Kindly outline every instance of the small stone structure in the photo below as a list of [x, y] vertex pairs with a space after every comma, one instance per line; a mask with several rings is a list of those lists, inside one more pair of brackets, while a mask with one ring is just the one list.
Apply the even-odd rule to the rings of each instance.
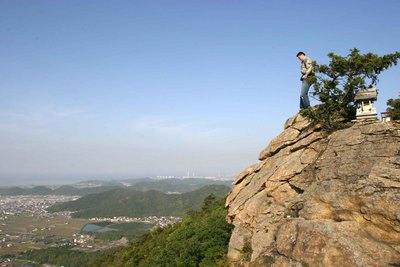
[[382, 121], [384, 122], [388, 122], [392, 120], [392, 119], [389, 112], [381, 112]]
[[376, 120], [377, 118], [377, 113], [375, 108], [373, 105], [373, 101], [377, 100], [377, 90], [374, 88], [370, 88], [366, 89], [362, 89], [357, 92], [355, 98], [356, 103], [357, 102], [358, 106], [356, 114], [356, 120]]

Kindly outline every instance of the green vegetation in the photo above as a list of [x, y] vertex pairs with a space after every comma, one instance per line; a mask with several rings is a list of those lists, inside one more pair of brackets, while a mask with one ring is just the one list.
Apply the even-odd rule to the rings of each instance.
[[149, 230], [149, 228], [153, 228], [155, 226], [152, 224], [136, 222], [130, 222], [128, 223], [120, 223], [108, 225], [108, 227], [114, 229], [122, 231], [133, 231], [145, 229]]
[[248, 241], [246, 242], [245, 243], [242, 251], [241, 260], [244, 262], [248, 262], [250, 261], [253, 250], [252, 249], [251, 243], [252, 242]]
[[[184, 193], [196, 190], [207, 185], [217, 184], [232, 187], [231, 181], [220, 181], [200, 178], [182, 179], [174, 179], [156, 180], [149, 178], [142, 178], [140, 179], [133, 179], [117, 181], [90, 181], [84, 182], [74, 185], [63, 185], [54, 189], [44, 186], [36, 186], [31, 188], [11, 187], [6, 187], [0, 188], [0, 195], [75, 195], [82, 196], [90, 194], [100, 193], [119, 188], [126, 188], [126, 185], [131, 185], [130, 188], [140, 191], [147, 191], [154, 190], [166, 193], [173, 192]], [[88, 186], [94, 184], [98, 186]]]
[[231, 181], [221, 181], [199, 178], [192, 178], [188, 179], [175, 179], [153, 180], [148, 180], [135, 183], [132, 187], [139, 191], [148, 191], [153, 190], [160, 191], [166, 193], [171, 192], [175, 192], [184, 193], [196, 190], [207, 185], [215, 184], [218, 185], [224, 185], [230, 187], [232, 187]]
[[[228, 266], [226, 258], [227, 248], [231, 234], [232, 226], [226, 223], [226, 210], [224, 206], [225, 202], [224, 198], [217, 198], [213, 193], [205, 198], [200, 210], [196, 211], [192, 210], [188, 211], [188, 215], [182, 222], [163, 228], [158, 227], [144, 234], [132, 242], [128, 247], [120, 248], [115, 248], [104, 251], [90, 252], [86, 252], [67, 246], [35, 250], [28, 250], [17, 258], [20, 260], [30, 261], [36, 264], [49, 264], [68, 267], [83, 266], [105, 266], [109, 267], [116, 266], [147, 266], [184, 267], [199, 266], [203, 267], [220, 266]], [[115, 224], [105, 223], [101, 225], [116, 228], [126, 231], [132, 230], [137, 226], [129, 223]]]
[[94, 224], [96, 225], [110, 228], [116, 231], [108, 231], [104, 232], [100, 231], [92, 231], [86, 232], [88, 231], [81, 230], [80, 234], [88, 234], [88, 233], [96, 239], [104, 241], [112, 241], [119, 240], [124, 237], [129, 240], [133, 240], [142, 234], [149, 230], [155, 226], [154, 224], [136, 222], [128, 223], [122, 223], [100, 222]]
[[[224, 205], [224, 199], [218, 199], [217, 196], [225, 197], [231, 188], [223, 185], [209, 185], [192, 192], [181, 194], [167, 194], [155, 191], [140, 192], [129, 188], [120, 188], [96, 194], [90, 194], [65, 206], [75, 206], [81, 209], [81, 215], [93, 212], [96, 217], [131, 216], [139, 217], [148, 215], [185, 216], [186, 209], [186, 217], [182, 222], [162, 228], [158, 227], [148, 230], [155, 225], [140, 223], [124, 223], [104, 222], [92, 223], [98, 226], [110, 228], [116, 230], [105, 232], [91, 232], [81, 232], [85, 225], [92, 224], [83, 219], [69, 219], [61, 216], [45, 218], [28, 215], [11, 216], [3, 226], [4, 231], [13, 235], [13, 242], [22, 246], [16, 245], [1, 252], [2, 256], [8, 255], [12, 258], [18, 254], [16, 261], [31, 266], [40, 266], [44, 264], [59, 266], [188, 266], [227, 266], [225, 257], [227, 250], [227, 246], [231, 233], [231, 226], [225, 222], [226, 212]], [[72, 236], [77, 233], [83, 234], [84, 244], [81, 248], [72, 244]], [[49, 189], [38, 187], [35, 192], [42, 192]], [[131, 241], [130, 246], [125, 248], [129, 240]], [[59, 209], [63, 202], [55, 208]], [[97, 207], [100, 212], [104, 214], [98, 214]], [[129, 214], [133, 211], [138, 213]]]
[[387, 112], [389, 112], [390, 116], [393, 120], [400, 120], [400, 98], [396, 98], [398, 99], [390, 99], [387, 101], [388, 109], [387, 107]]
[[143, 266], [150, 267], [154, 266], [173, 267], [185, 267], [198, 266], [202, 267], [227, 266], [226, 257], [228, 243], [231, 235], [232, 226], [226, 223], [226, 211], [224, 205], [226, 199], [218, 199], [212, 194], [205, 199], [200, 211], [193, 211], [188, 212], [188, 216], [181, 222], [165, 228], [157, 228], [147, 233], [142, 236], [128, 247], [101, 257], [92, 262], [89, 266], [105, 266], [109, 267], [136, 266]]
[[51, 264], [59, 266], [72, 267], [77, 267], [86, 266], [92, 261], [101, 256], [103, 256], [103, 252], [100, 251], [96, 252], [87, 252], [76, 250], [74, 250], [66, 246], [64, 247], [51, 248], [36, 250], [29, 250], [22, 254], [18, 259], [23, 259], [32, 261], [36, 263], [43, 264]]
[[209, 185], [197, 190], [182, 194], [167, 194], [156, 191], [141, 192], [130, 188], [121, 188], [97, 194], [93, 194], [87, 195], [75, 201], [60, 203], [49, 208], [50, 212], [65, 211], [77, 211], [73, 216], [82, 218], [101, 217], [126, 216], [131, 217], [158, 216], [184, 216], [186, 209], [194, 209], [200, 207], [203, 199], [208, 195], [212, 193], [218, 196], [224, 196], [230, 191], [230, 187], [222, 185]]
[[317, 78], [314, 84], [314, 94], [322, 104], [316, 107], [311, 107], [301, 111], [301, 114], [309, 118], [316, 124], [320, 124], [326, 131], [332, 131], [349, 126], [350, 121], [355, 118], [356, 106], [354, 99], [357, 90], [372, 87], [376, 85], [378, 81], [378, 75], [383, 71], [389, 68], [393, 65], [396, 65], [400, 57], [400, 52], [379, 56], [372, 53], [364, 54], [360, 54], [358, 48], [350, 49], [350, 53], [344, 57], [329, 53], [330, 62], [326, 65], [319, 65], [318, 68]]

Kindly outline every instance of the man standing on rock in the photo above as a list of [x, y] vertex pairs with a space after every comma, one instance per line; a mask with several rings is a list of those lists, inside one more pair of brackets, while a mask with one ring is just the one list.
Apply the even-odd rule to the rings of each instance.
[[313, 68], [312, 61], [309, 57], [306, 56], [304, 52], [298, 52], [296, 56], [301, 62], [301, 73], [302, 75], [300, 80], [302, 81], [300, 100], [300, 108], [303, 109], [310, 107], [310, 103], [308, 95], [309, 88], [311, 87], [312, 83], [312, 79], [309, 79], [314, 76], [314, 72]]

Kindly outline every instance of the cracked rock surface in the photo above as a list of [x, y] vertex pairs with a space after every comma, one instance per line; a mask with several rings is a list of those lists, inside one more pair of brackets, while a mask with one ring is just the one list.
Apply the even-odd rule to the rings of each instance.
[[267, 148], [260, 153], [259, 161], [242, 172], [234, 182], [235, 186], [227, 198], [228, 222], [235, 226], [229, 245], [228, 257], [232, 264], [238, 266], [400, 266], [400, 124], [395, 122], [374, 122], [356, 123], [352, 127], [334, 132], [329, 136], [318, 128], [312, 127], [306, 119], [298, 114], [287, 121], [281, 134], [271, 141]]

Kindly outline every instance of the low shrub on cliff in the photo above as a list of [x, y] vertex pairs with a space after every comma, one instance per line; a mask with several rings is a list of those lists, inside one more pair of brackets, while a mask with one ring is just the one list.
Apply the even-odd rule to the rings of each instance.
[[356, 105], [354, 98], [357, 90], [373, 87], [378, 83], [378, 75], [383, 71], [398, 63], [400, 56], [400, 52], [379, 56], [372, 53], [364, 54], [360, 54], [358, 48], [350, 49], [350, 53], [344, 57], [329, 53], [330, 63], [318, 66], [317, 78], [314, 84], [314, 90], [313, 94], [321, 103], [321, 105], [302, 110], [301, 114], [309, 118], [315, 123], [321, 124], [324, 129], [328, 131], [332, 131], [346, 127], [351, 120], [355, 119], [356, 109]]

